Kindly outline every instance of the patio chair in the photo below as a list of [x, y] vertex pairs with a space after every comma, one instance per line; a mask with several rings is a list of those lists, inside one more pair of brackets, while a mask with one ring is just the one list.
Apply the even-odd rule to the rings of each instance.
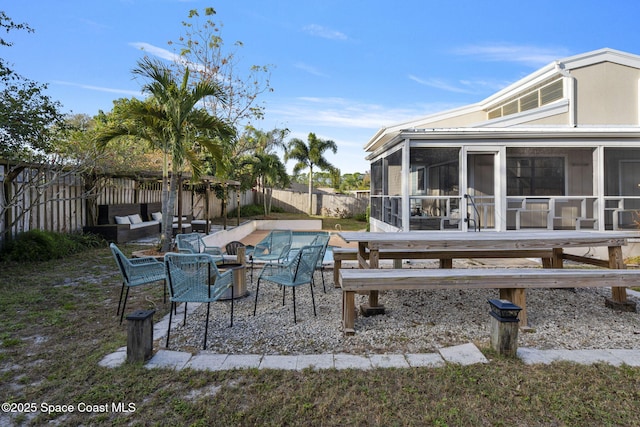
[[328, 245], [331, 236], [327, 233], [322, 233], [317, 235], [311, 245], [322, 245], [322, 249], [316, 265], [316, 270], [320, 270], [321, 274], [322, 281], [323, 287], [323, 292], [326, 293], [325, 283], [324, 276], [324, 258]]
[[242, 242], [236, 241], [231, 241], [225, 246], [225, 250], [228, 255], [237, 255], [237, 250], [239, 247], [243, 247], [245, 246]]
[[177, 249], [181, 253], [189, 253], [194, 254], [203, 253], [211, 255], [215, 258], [216, 262], [223, 260], [223, 253], [221, 247], [217, 246], [210, 246], [205, 243], [202, 237], [199, 233], [187, 233], [185, 234], [178, 234], [175, 236]]
[[[165, 270], [162, 262], [153, 257], [127, 258], [115, 244], [111, 242], [110, 248], [114, 258], [122, 277], [122, 284], [117, 312], [120, 316], [120, 323], [122, 323], [129, 291], [129, 288], [159, 281], [164, 281], [165, 290], [163, 299], [166, 303], [166, 279]], [[124, 296], [124, 304], [122, 296], [126, 286], [126, 292]], [[120, 308], [122, 303], [122, 311]]]
[[292, 242], [292, 230], [272, 230], [264, 239], [257, 244], [250, 256], [251, 264], [251, 284], [253, 280], [254, 261], [276, 262], [278, 263], [286, 258], [290, 250]]
[[323, 245], [303, 246], [287, 263], [270, 262], [265, 265], [260, 272], [257, 283], [254, 307], [254, 317], [256, 312], [260, 281], [268, 281], [277, 284], [283, 287], [283, 306], [285, 303], [285, 291], [287, 287], [291, 287], [293, 294], [293, 301], [294, 323], [297, 323], [295, 292], [296, 287], [306, 284], [310, 285], [314, 314], [316, 317], [316, 310], [313, 289], [313, 276]]
[[203, 350], [206, 348], [210, 307], [210, 303], [219, 300], [230, 287], [231, 289], [231, 326], [233, 326], [233, 304], [234, 298], [232, 269], [222, 273], [217, 269], [215, 257], [205, 254], [167, 253], [164, 258], [171, 305], [169, 323], [167, 334], [166, 348], [169, 344], [169, 337], [173, 313], [176, 309], [176, 303], [184, 302], [184, 316], [183, 325], [186, 325], [187, 306], [188, 302], [194, 302], [207, 303], [207, 310], [203, 346]]

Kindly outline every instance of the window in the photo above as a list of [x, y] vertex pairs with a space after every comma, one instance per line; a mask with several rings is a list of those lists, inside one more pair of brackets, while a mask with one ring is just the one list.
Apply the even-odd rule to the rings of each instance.
[[519, 94], [502, 104], [488, 111], [488, 119], [493, 119], [510, 115], [534, 109], [562, 98], [563, 96], [563, 80], [561, 78], [554, 81], [536, 87], [524, 93]]
[[565, 175], [564, 158], [560, 157], [511, 157], [507, 159], [507, 194], [510, 196], [560, 196], [565, 195]]

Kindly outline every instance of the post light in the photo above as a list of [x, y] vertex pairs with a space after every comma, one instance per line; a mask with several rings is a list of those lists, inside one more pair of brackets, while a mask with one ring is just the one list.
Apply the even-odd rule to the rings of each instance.
[[506, 322], [518, 322], [518, 314], [522, 309], [518, 306], [507, 300], [499, 299], [489, 299], [488, 302], [490, 304], [491, 310], [490, 314], [499, 321]]
[[491, 309], [491, 335], [490, 340], [493, 349], [502, 355], [511, 356], [515, 356], [517, 352], [517, 347], [519, 324], [518, 314], [523, 309], [507, 300], [499, 299], [488, 299]]

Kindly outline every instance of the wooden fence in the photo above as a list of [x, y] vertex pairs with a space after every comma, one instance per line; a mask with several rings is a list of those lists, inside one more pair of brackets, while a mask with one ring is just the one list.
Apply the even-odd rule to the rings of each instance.
[[[80, 177], [71, 174], [65, 175], [56, 175], [52, 172], [25, 168], [16, 178], [8, 182], [5, 165], [0, 165], [0, 236], [1, 240], [8, 228], [12, 235], [34, 229], [62, 232], [78, 232], [90, 223], [91, 205], [160, 202], [162, 190], [160, 181], [146, 181], [142, 182], [128, 178], [111, 178], [102, 181], [102, 185], [93, 196], [95, 202], [89, 199], [84, 182]], [[312, 214], [326, 216], [353, 216], [364, 213], [368, 204], [368, 200], [351, 196], [322, 193], [313, 193]], [[206, 201], [208, 198], [208, 210], [210, 219], [222, 216], [222, 201], [216, 198], [212, 190], [208, 189], [209, 195], [185, 186], [181, 191], [182, 213], [203, 220], [207, 211]], [[284, 190], [273, 190], [272, 205], [281, 208], [287, 212], [308, 213], [308, 193]], [[261, 191], [249, 190], [239, 194], [230, 186], [226, 202], [228, 211], [234, 210], [239, 202], [240, 206], [262, 203]]]
[[[34, 229], [62, 232], [77, 232], [90, 223], [90, 204], [112, 204], [161, 202], [162, 190], [161, 182], [141, 182], [128, 178], [108, 178], [94, 196], [95, 202], [89, 199], [82, 179], [74, 175], [56, 176], [47, 172], [25, 169], [14, 179], [9, 184], [6, 180], [5, 168], [0, 164], [0, 222], [0, 242], [8, 228], [12, 235]], [[207, 211], [206, 200], [208, 199], [208, 210], [210, 219], [222, 216], [222, 201], [216, 198], [214, 192], [210, 190], [207, 198], [204, 192], [184, 187], [181, 194], [182, 202], [182, 213], [203, 220]], [[238, 193], [230, 187], [227, 200], [227, 211], [237, 208]], [[254, 193], [250, 190], [239, 194], [240, 206], [254, 204]]]

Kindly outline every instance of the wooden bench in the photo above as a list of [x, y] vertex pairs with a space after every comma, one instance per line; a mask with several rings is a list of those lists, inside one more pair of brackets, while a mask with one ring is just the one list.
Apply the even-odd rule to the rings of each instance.
[[[412, 251], [400, 250], [383, 250], [379, 251], [379, 259], [383, 259], [399, 261], [406, 259], [440, 259], [440, 268], [452, 268], [452, 259], [489, 258], [499, 257], [503, 258], [507, 257], [512, 258], [540, 258], [547, 261], [553, 257], [553, 250], [547, 250], [543, 249], [539, 250], [533, 250], [524, 250], [500, 251], [499, 254], [489, 251], [454, 251], [448, 252], [439, 250], [436, 252], [426, 252], [423, 250]], [[358, 249], [354, 248], [345, 248], [333, 247], [334, 271], [334, 285], [336, 288], [340, 287], [339, 272], [342, 267], [342, 261], [357, 261]], [[401, 268], [401, 264], [394, 263], [394, 268]]]
[[[525, 288], [550, 288], [613, 287], [612, 292], [621, 292], [625, 295], [617, 295], [617, 301], [626, 301], [626, 287], [637, 286], [640, 281], [640, 270], [612, 269], [553, 269], [531, 268], [463, 269], [349, 269], [339, 270], [339, 279], [343, 294], [343, 332], [348, 335], [354, 334], [355, 311], [355, 294], [359, 292], [393, 290], [474, 289], [500, 289], [500, 299], [506, 299], [523, 308], [519, 316], [521, 326], [527, 326]], [[613, 308], [625, 309], [623, 305], [607, 300], [607, 305]]]

